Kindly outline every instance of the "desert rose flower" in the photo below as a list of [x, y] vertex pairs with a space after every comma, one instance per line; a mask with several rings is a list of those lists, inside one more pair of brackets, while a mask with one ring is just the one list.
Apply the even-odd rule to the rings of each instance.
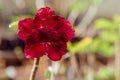
[[47, 55], [51, 60], [55, 61], [60, 60], [62, 56], [66, 53], [66, 43], [74, 37], [74, 28], [73, 30], [72, 26], [69, 21], [62, 17], [55, 14], [55, 12], [48, 7], [44, 7], [46, 8], [40, 8], [35, 15], [33, 19], [31, 18], [26, 18], [19, 21], [18, 26], [18, 37], [25, 42], [25, 47], [24, 52], [26, 57], [30, 59], [39, 58], [44, 55]]

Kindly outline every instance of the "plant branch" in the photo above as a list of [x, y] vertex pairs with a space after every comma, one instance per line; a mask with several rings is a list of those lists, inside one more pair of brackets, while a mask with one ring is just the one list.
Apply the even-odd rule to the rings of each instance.
[[77, 36], [80, 36], [82, 32], [83, 33], [85, 31], [94, 18], [95, 17], [99, 6], [96, 6], [92, 4], [85, 15], [82, 20], [78, 25], [78, 29], [80, 30], [77, 34]]
[[33, 67], [30, 75], [29, 80], [35, 80], [35, 75], [37, 71], [39, 63], [39, 58], [35, 58], [34, 61]]

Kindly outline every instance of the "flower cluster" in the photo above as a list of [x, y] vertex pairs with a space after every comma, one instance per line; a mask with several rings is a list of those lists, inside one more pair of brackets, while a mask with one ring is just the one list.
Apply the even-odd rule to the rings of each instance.
[[55, 61], [60, 60], [62, 56], [66, 53], [66, 43], [74, 37], [74, 28], [73, 30], [72, 26], [69, 21], [60, 16], [56, 15], [55, 12], [48, 7], [44, 7], [46, 8], [40, 8], [35, 15], [33, 19], [31, 18], [26, 18], [19, 21], [18, 26], [18, 37], [24, 41], [26, 45], [24, 50], [25, 54], [26, 57], [32, 59], [36, 58], [40, 58], [41, 56], [46, 55], [52, 60]]

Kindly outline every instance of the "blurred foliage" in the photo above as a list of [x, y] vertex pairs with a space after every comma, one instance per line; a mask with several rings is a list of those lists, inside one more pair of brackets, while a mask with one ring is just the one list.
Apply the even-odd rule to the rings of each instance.
[[18, 29], [18, 21], [15, 21], [9, 24], [9, 26], [10, 30], [16, 33], [17, 33]]
[[20, 46], [16, 46], [14, 49], [14, 53], [15, 53], [17, 58], [19, 59], [23, 59], [24, 57], [22, 48]]
[[98, 6], [102, 4], [104, 0], [93, 0], [93, 4], [95, 5], [99, 5]]
[[119, 30], [118, 32], [120, 21], [120, 16], [118, 15], [117, 15], [112, 19], [114, 20], [111, 20], [103, 18], [96, 19], [94, 22], [94, 25], [97, 31], [98, 31], [98, 35], [96, 37], [92, 38], [85, 38], [75, 43], [73, 43], [69, 42], [68, 44], [68, 48], [67, 48], [70, 52], [75, 53], [97, 53], [102, 54], [102, 55], [107, 57], [111, 57], [115, 54], [115, 50], [114, 43], [117, 39], [118, 41], [118, 36], [119, 36], [118, 34]]
[[92, 42], [92, 39], [90, 38], [84, 38], [84, 39], [78, 42], [74, 43], [68, 42], [68, 48], [67, 48], [70, 52], [74, 53], [78, 53], [80, 51], [84, 52], [86, 47]]
[[98, 72], [97, 72], [95, 76], [95, 80], [115, 80], [115, 73], [113, 69], [112, 68], [102, 67], [101, 67]]
[[28, 14], [30, 15], [25, 15], [15, 16], [11, 17], [11, 22], [17, 21], [23, 18], [32, 18], [34, 16], [31, 14], [32, 15]]
[[[71, 7], [72, 10], [80, 11], [80, 12], [84, 10], [85, 10], [86, 6], [85, 7], [86, 3], [84, 3], [78, 0], [76, 0], [76, 3], [75, 1], [76, 4], [73, 4]], [[83, 7], [84, 7], [84, 8], [83, 9]]]
[[50, 78], [51, 72], [48, 70], [47, 69], [45, 76], [46, 79], [49, 80]]
[[114, 23], [113, 25], [112, 21], [102, 18], [101, 19], [97, 19], [95, 22], [95, 26], [97, 30], [101, 29], [108, 30], [113, 30], [114, 28]]

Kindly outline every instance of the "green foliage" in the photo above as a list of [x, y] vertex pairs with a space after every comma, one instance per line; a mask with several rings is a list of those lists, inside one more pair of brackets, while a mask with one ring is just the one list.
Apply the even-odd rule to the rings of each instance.
[[18, 29], [18, 21], [15, 21], [9, 24], [9, 26], [10, 30], [16, 33], [17, 33]]
[[78, 42], [74, 43], [68, 42], [68, 47], [67, 48], [70, 52], [74, 53], [83, 52], [84, 51], [84, 47], [85, 49], [87, 45], [88, 46], [92, 41], [92, 39], [90, 38], [86, 38]]
[[50, 78], [51, 73], [49, 72], [51, 71], [47, 70], [45, 76], [45, 78], [49, 80]]
[[69, 42], [68, 45], [67, 49], [71, 52], [74, 53], [82, 53], [80, 54], [89, 53], [98, 53], [104, 56], [109, 57], [113, 56], [114, 54], [114, 50], [115, 50], [113, 45], [110, 43], [101, 39], [102, 38], [96, 38], [94, 39], [90, 38], [86, 38], [78, 42], [74, 43]]
[[100, 35], [100, 38], [103, 39], [103, 40], [108, 42], [113, 43], [118, 39], [117, 33], [114, 31], [102, 31]]
[[115, 80], [115, 73], [113, 69], [111, 68], [103, 67], [96, 73], [95, 78], [95, 80]]
[[94, 39], [94, 40], [90, 47], [92, 48], [90, 49], [94, 51], [91, 52], [95, 52], [98, 53], [107, 57], [110, 57], [114, 55], [114, 49], [113, 45], [110, 44], [110, 43], [103, 40], [100, 39], [102, 38], [98, 38]]
[[110, 56], [114, 55], [115, 51], [115, 49], [114, 45], [115, 41], [117, 41], [119, 38], [119, 33], [118, 35], [119, 31], [120, 17], [119, 15], [117, 15], [112, 19], [114, 20], [102, 19], [104, 18], [100, 19], [97, 19], [95, 22], [95, 28], [100, 31], [98, 36], [96, 37], [102, 40], [102, 43], [104, 41], [103, 45], [101, 42], [101, 48], [99, 48], [100, 54], [101, 52], [105, 55], [108, 56], [112, 55]]
[[34, 16], [32, 15], [21, 15], [19, 16], [15, 16], [11, 17], [11, 22], [17, 21], [23, 18], [32, 18]]
[[112, 21], [105, 19], [102, 18], [100, 19], [95, 20], [95, 26], [97, 30], [102, 29], [109, 30], [113, 30], [114, 29], [114, 25]]
[[115, 15], [113, 18], [114, 23], [116, 24], [120, 24], [120, 15]]
[[120, 16], [118, 15], [114, 17], [113, 20], [111, 20], [103, 18], [96, 19], [94, 22], [94, 25], [97, 31], [98, 31], [98, 35], [94, 38], [85, 38], [80, 41], [79, 41], [75, 43], [70, 43], [69, 41], [68, 46], [68, 50], [73, 53], [97, 53], [107, 57], [112, 57], [115, 53], [115, 49], [114, 45], [115, 41], [117, 41], [119, 38], [120, 37], [119, 32], [120, 20]]
[[93, 39], [92, 43], [87, 46], [86, 46], [85, 50], [88, 54], [88, 52], [93, 53], [97, 53], [107, 57], [110, 57], [114, 55], [114, 50], [115, 50], [113, 46], [114, 45], [112, 45], [108, 42], [105, 41], [100, 38], [96, 38], [94, 39]]

